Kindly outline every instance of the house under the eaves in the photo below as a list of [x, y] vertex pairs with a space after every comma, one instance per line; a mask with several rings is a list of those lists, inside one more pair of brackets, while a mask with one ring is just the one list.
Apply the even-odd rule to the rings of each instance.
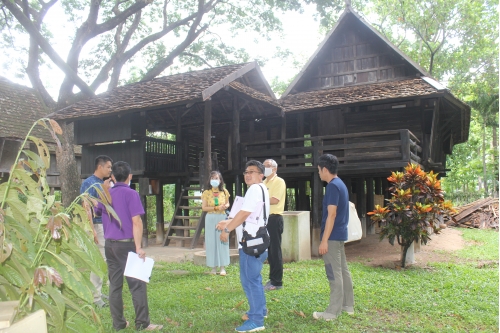
[[[157, 221], [163, 224], [162, 184], [176, 183], [176, 208], [164, 239], [165, 246], [173, 239], [178, 244], [195, 246], [203, 227], [203, 214], [198, 214], [190, 201], [210, 170], [221, 170], [228, 189], [235, 195], [241, 195], [244, 187], [242, 174], [245, 162], [251, 159], [264, 160], [272, 157], [278, 164], [278, 174], [286, 180], [288, 191], [287, 210], [311, 210], [311, 225], [313, 229], [313, 254], [317, 252], [323, 185], [317, 175], [316, 160], [323, 153], [333, 153], [340, 161], [339, 175], [348, 186], [351, 197], [362, 220], [365, 235], [373, 231], [366, 219], [366, 212], [373, 209], [375, 201], [387, 196], [387, 179], [391, 171], [400, 170], [410, 162], [421, 164], [425, 170], [433, 170], [444, 175], [446, 171], [446, 155], [451, 153], [454, 145], [467, 141], [471, 109], [393, 45], [348, 6], [335, 25], [278, 102], [256, 63], [233, 65], [162, 77], [121, 87], [58, 111], [53, 115], [56, 119], [75, 122], [75, 143], [83, 145], [82, 178], [93, 173], [93, 159], [101, 153], [130, 163], [142, 198], [151, 193], [157, 198]], [[168, 140], [149, 137], [148, 132], [167, 132], [175, 135], [175, 139]]]
[[[38, 120], [46, 116], [49, 112], [42, 102], [37, 93], [34, 89], [14, 83], [7, 79], [0, 76], [0, 182], [4, 182], [8, 180], [11, 168], [14, 163], [23, 142], [33, 124]], [[52, 191], [60, 189], [61, 186], [57, 167], [56, 154], [56, 144], [48, 131], [37, 124], [30, 135], [43, 139], [48, 145], [50, 152], [50, 166], [47, 167], [47, 182]], [[79, 168], [80, 156], [79, 147], [75, 147], [75, 157]], [[36, 151], [36, 147], [24, 147]]]

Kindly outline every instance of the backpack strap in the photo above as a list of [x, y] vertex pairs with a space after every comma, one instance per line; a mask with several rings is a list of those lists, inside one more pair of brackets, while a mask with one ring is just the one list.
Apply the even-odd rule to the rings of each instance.
[[[264, 213], [263, 217], [264, 221], [264, 227], [268, 226], [267, 225], [266, 208], [265, 195], [262, 186], [259, 184], [258, 184], [261, 189], [263, 198], [263, 207]], [[243, 229], [244, 232], [245, 230], [246, 221], [244, 221], [242, 225]]]

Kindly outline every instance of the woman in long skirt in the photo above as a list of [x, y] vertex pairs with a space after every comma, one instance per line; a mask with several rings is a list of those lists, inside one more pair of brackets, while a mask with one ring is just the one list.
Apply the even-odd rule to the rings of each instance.
[[229, 206], [229, 193], [224, 187], [224, 182], [221, 174], [217, 171], [211, 171], [210, 178], [205, 190], [202, 195], [202, 210], [207, 213], [205, 220], [205, 236], [206, 258], [207, 266], [212, 268], [211, 274], [217, 274], [217, 268], [220, 268], [220, 275], [225, 277], [226, 273], [225, 268], [230, 262], [229, 251], [229, 242], [221, 242], [219, 238], [221, 231], [216, 229], [216, 225], [221, 221], [226, 219], [225, 211]]

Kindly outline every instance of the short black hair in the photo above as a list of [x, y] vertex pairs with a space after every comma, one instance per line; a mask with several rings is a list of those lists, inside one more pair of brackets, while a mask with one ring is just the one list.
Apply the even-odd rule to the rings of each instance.
[[318, 167], [319, 165], [320, 169], [325, 168], [331, 173], [331, 174], [336, 175], [338, 171], [338, 167], [339, 163], [337, 157], [334, 155], [328, 154], [324, 154], [319, 157], [318, 163]]
[[224, 189], [224, 181], [222, 176], [220, 172], [218, 171], [212, 171], [209, 176], [209, 178], [207, 182], [207, 186], [206, 189], [211, 189], [212, 187], [210, 183], [211, 179], [214, 175], [218, 175], [220, 180], [220, 183], [218, 187], [220, 191], [223, 191]]
[[108, 161], [112, 163], [113, 163], [113, 161], [109, 156], [105, 155], [100, 155], [95, 158], [95, 170], [97, 170], [98, 166], [101, 165], [105, 165]]
[[129, 164], [127, 162], [121, 161], [117, 161], [119, 162], [114, 163], [112, 167], [112, 173], [114, 176], [117, 182], [124, 182], [129, 176], [131, 172], [131, 168]]
[[250, 166], [257, 166], [260, 171], [260, 173], [264, 174], [265, 168], [263, 164], [259, 161], [255, 160], [251, 160], [247, 162], [245, 166], [245, 169]]

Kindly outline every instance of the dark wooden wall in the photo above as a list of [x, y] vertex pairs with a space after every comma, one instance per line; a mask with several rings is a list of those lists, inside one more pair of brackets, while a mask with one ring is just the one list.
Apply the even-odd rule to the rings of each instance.
[[111, 144], [106, 145], [84, 146], [82, 148], [82, 158], [81, 177], [85, 178], [93, 174], [95, 168], [94, 165], [95, 158], [99, 155], [108, 155], [114, 162], [119, 161], [124, 161], [130, 164], [133, 174], [142, 174], [145, 169], [145, 141], [137, 141], [135, 142], [130, 142]]
[[127, 140], [138, 139], [146, 136], [146, 117], [140, 115], [140, 113], [135, 113], [131, 114], [126, 114], [119, 116], [111, 116], [93, 119], [85, 119], [75, 122], [75, 138], [76, 144], [81, 145], [107, 142]]

